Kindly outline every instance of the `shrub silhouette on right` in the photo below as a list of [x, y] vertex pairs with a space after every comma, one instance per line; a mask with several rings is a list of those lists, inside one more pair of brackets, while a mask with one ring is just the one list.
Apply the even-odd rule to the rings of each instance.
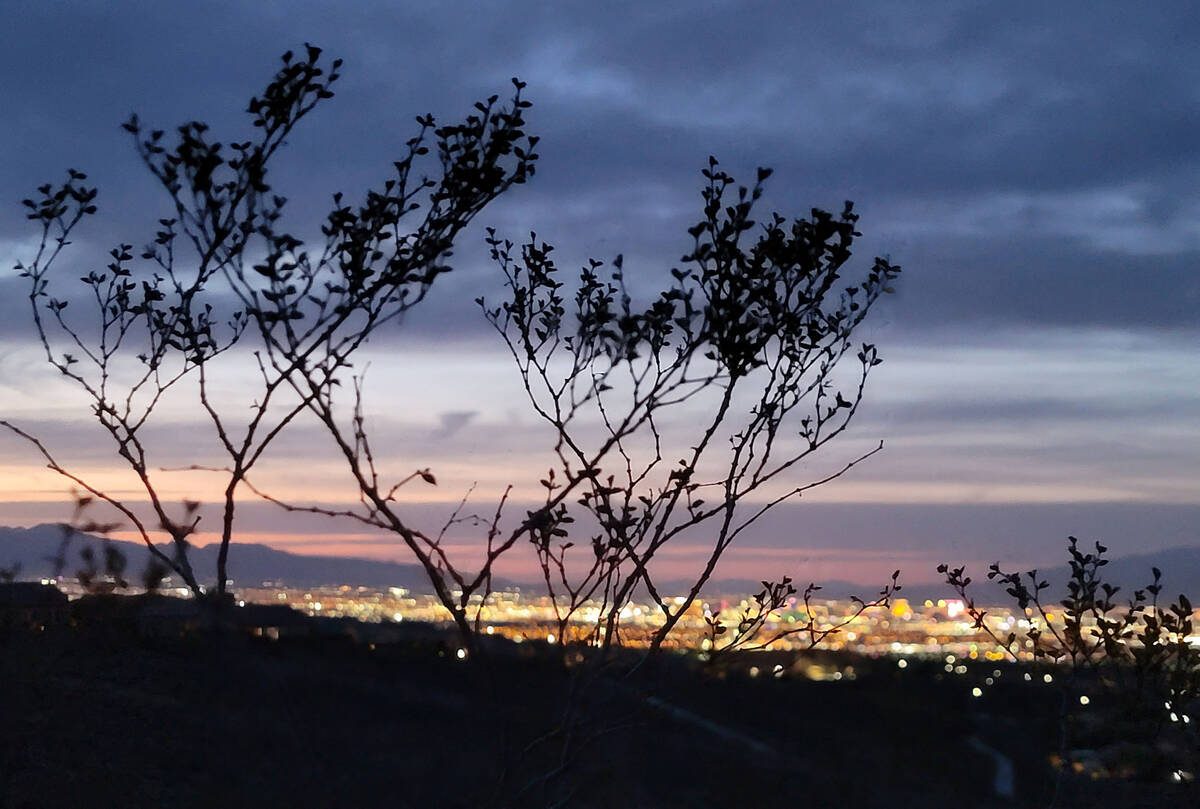
[[998, 564], [991, 565], [986, 577], [1002, 585], [1026, 618], [1023, 632], [1000, 632], [972, 596], [972, 579], [963, 568], [941, 564], [937, 570], [962, 598], [976, 629], [984, 631], [1012, 660], [1045, 664], [1060, 694], [1059, 733], [1055, 795], [1056, 803], [1072, 771], [1084, 766], [1077, 748], [1088, 742], [1081, 718], [1103, 710], [1111, 729], [1119, 725], [1122, 743], [1152, 750], [1149, 770], [1130, 774], [1178, 782], [1195, 780], [1200, 755], [1200, 648], [1193, 641], [1196, 630], [1191, 602], [1184, 594], [1169, 602], [1163, 601], [1162, 572], [1152, 567], [1150, 583], [1123, 601], [1117, 597], [1122, 588], [1104, 579], [1108, 547], [1096, 542], [1093, 551], [1082, 550], [1076, 537], [1069, 537], [1069, 575], [1065, 593], [1055, 594], [1036, 569], [1023, 572], [1003, 570]]

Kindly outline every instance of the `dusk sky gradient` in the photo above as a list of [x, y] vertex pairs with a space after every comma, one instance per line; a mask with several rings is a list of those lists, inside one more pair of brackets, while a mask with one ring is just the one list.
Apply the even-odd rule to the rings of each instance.
[[[760, 525], [717, 575], [871, 580], [899, 566], [909, 581], [932, 581], [938, 560], [1046, 565], [1061, 560], [1066, 534], [1105, 541], [1116, 555], [1200, 543], [1200, 10], [1194, 3], [979, 4], [975, 3], [247, 3], [13, 2], [2, 10], [0, 59], [0, 415], [39, 435], [73, 470], [133, 492], [78, 398], [38, 354], [22, 281], [9, 269], [37, 246], [18, 201], [74, 166], [100, 188], [100, 214], [86, 223], [59, 269], [67, 279], [100, 263], [117, 242], [145, 243], [168, 204], [118, 126], [132, 111], [157, 128], [203, 119], [227, 140], [246, 134], [245, 102], [271, 77], [281, 52], [310, 41], [346, 61], [336, 96], [302, 123], [275, 168], [274, 188], [289, 197], [290, 230], [313, 234], [334, 190], [352, 197], [383, 179], [425, 111], [450, 122], [517, 76], [528, 83], [529, 131], [541, 137], [537, 175], [490, 206], [457, 244], [454, 266], [419, 311], [370, 343], [367, 396], [377, 441], [396, 475], [429, 466], [440, 486], [412, 492], [414, 515], [434, 523], [477, 481], [474, 503], [488, 511], [508, 481], [529, 495], [549, 462], [552, 436], [528, 408], [508, 356], [472, 301], [501, 292], [482, 240], [485, 224], [517, 240], [532, 231], [557, 246], [560, 267], [624, 254], [628, 277], [648, 285], [677, 264], [701, 211], [699, 171], [712, 153], [732, 175], [750, 180], [757, 165], [774, 167], [764, 207], [795, 217], [855, 200], [863, 233], [850, 265], [861, 271], [879, 254], [904, 267], [896, 295], [882, 301], [862, 332], [883, 356], [853, 430], [799, 473], [819, 479], [883, 439], [885, 451]], [[290, 549], [407, 560], [398, 542], [348, 526], [284, 515], [266, 503], [246, 503], [241, 537]], [[306, 421], [288, 434], [255, 482], [294, 499], [333, 504], [353, 496], [318, 427]], [[0, 435], [0, 524], [32, 524], [68, 516], [67, 488], [23, 442]], [[152, 435], [166, 466], [219, 461], [210, 426], [184, 396], [167, 402]], [[230, 403], [253, 390], [254, 370], [242, 356], [216, 382]], [[203, 475], [163, 472], [163, 486], [176, 498], [204, 492]], [[667, 561], [683, 572], [694, 558], [683, 548]], [[531, 560], [515, 560], [503, 572], [519, 576]]]

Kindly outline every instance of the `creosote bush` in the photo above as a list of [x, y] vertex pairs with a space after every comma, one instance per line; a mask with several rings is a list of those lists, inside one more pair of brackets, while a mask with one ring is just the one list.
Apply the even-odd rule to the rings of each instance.
[[1121, 724], [1124, 742], [1165, 749], [1180, 778], [1194, 774], [1200, 761], [1200, 648], [1193, 643], [1196, 630], [1191, 602], [1182, 593], [1173, 601], [1163, 601], [1162, 571], [1152, 567], [1150, 583], [1121, 599], [1122, 587], [1105, 579], [1107, 547], [1096, 542], [1092, 551], [1083, 550], [1075, 537], [1068, 538], [1069, 574], [1065, 593], [1052, 594], [1049, 583], [1037, 570], [1007, 571], [993, 563], [986, 577], [1002, 586], [1020, 613], [1026, 616], [1027, 629], [1002, 633], [975, 602], [972, 579], [963, 568], [941, 564], [937, 569], [963, 600], [974, 627], [986, 633], [1012, 660], [1046, 664], [1060, 690], [1059, 789], [1075, 761], [1083, 715], [1105, 709], [1109, 724]]
[[[107, 492], [62, 465], [47, 445], [15, 424], [0, 421], [92, 500], [110, 505], [141, 537], [156, 563], [202, 596], [205, 573], [193, 570], [186, 552], [200, 522], [198, 501], [169, 504], [160, 495], [163, 464], [154, 460], [145, 435], [164, 397], [190, 383], [226, 465], [188, 464], [183, 471], [214, 476], [222, 490], [215, 595], [226, 596], [238, 503], [247, 489], [290, 510], [348, 518], [394, 535], [411, 551], [471, 652], [498, 560], [523, 548], [532, 551], [557, 616], [559, 638], [610, 648], [626, 639], [622, 616], [636, 593], [648, 593], [660, 621], [643, 640], [658, 650], [693, 606], [729, 548], [770, 510], [836, 478], [878, 450], [871, 450], [817, 481], [799, 479], [801, 464], [846, 431], [862, 402], [868, 375], [882, 361], [874, 345], [856, 342], [857, 329], [899, 275], [899, 268], [880, 258], [859, 273], [847, 272], [859, 220], [849, 201], [837, 215], [814, 208], [807, 218], [754, 217], [771, 170], [760, 169], [751, 185], [740, 185], [711, 157], [702, 172], [701, 212], [680, 265], [628, 284], [623, 260], [589, 262], [571, 279], [559, 272], [551, 245], [533, 235], [520, 246], [489, 229], [486, 243], [504, 286], [477, 301], [512, 358], [532, 408], [549, 428], [552, 462], [541, 482], [545, 498], [512, 517], [507, 490], [486, 517], [476, 518], [483, 561], [455, 559], [444, 540], [448, 526], [465, 522], [458, 510], [442, 528], [416, 524], [396, 495], [407, 485], [437, 485], [435, 470], [423, 465], [397, 475], [379, 467], [369, 431], [363, 382], [353, 358], [371, 336], [421, 303], [449, 265], [457, 235], [493, 200], [535, 174], [537, 137], [526, 134], [524, 84], [515, 78], [508, 102], [491, 95], [460, 123], [444, 125], [422, 115], [387, 179], [352, 202], [338, 192], [314, 246], [284, 229], [286, 199], [271, 185], [269, 167], [294, 127], [334, 94], [342, 63], [307, 45], [301, 56], [288, 52], [267, 88], [249, 101], [250, 137], [219, 140], [203, 122], [188, 122], [169, 134], [132, 117], [124, 124], [139, 157], [164, 191], [170, 210], [141, 250], [123, 242], [111, 251], [107, 266], [79, 278], [82, 288], [64, 292], [52, 270], [83, 220], [97, 211], [97, 193], [76, 170], [61, 185], [46, 184], [25, 204], [42, 234], [37, 252], [18, 269], [27, 281], [35, 330], [48, 362], [88, 397], [92, 416], [141, 486], [138, 499]], [[303, 417], [322, 425], [360, 497], [357, 506], [339, 509], [295, 503], [250, 482], [277, 437]], [[788, 579], [765, 583], [757, 608], [727, 637], [720, 619], [710, 617], [715, 650], [746, 647], [794, 592]], [[261, 378], [248, 410], [216, 399], [213, 379], [235, 351], [253, 359]], [[654, 567], [666, 545], [703, 542], [707, 553], [682, 594], [663, 592]], [[863, 610], [885, 601], [898, 586], [894, 578]]]

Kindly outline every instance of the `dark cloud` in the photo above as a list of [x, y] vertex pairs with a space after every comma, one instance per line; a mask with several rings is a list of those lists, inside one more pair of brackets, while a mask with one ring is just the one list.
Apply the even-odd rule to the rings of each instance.
[[[1194, 222], [1200, 207], [1200, 107], [1195, 94], [1200, 67], [1186, 46], [1200, 31], [1195, 11], [1081, 5], [1075, 10], [1025, 14], [954, 4], [923, 6], [920, 14], [883, 4], [811, 14], [793, 4], [629, 4], [621, 9], [520, 3], [471, 8], [470, 14], [406, 3], [359, 6], [214, 3], [179, 5], [22, 3], [6, 18], [4, 108], [11, 111], [0, 134], [6, 154], [0, 181], [13, 197], [71, 164], [89, 170], [102, 188], [105, 219], [90, 238], [140, 242], [164, 204], [115, 125], [132, 109], [165, 124], [199, 116], [234, 134], [246, 127], [240, 109], [273, 69], [277, 53], [311, 39], [348, 60], [338, 97], [298, 130], [280, 164], [280, 186], [293, 194], [297, 219], [311, 227], [329, 192], [360, 189], [378, 181], [418, 112], [461, 115], [475, 97], [503, 90], [514, 72], [529, 80], [544, 162], [536, 181], [484, 215], [519, 235], [531, 229], [581, 254], [626, 252], [664, 268], [677, 259], [697, 210], [698, 167], [710, 152], [746, 176], [760, 162], [779, 169], [770, 200], [794, 214], [856, 198], [864, 213], [870, 251], [887, 251], [908, 267], [913, 323], [949, 318], [1130, 325], [1185, 322], [1195, 289], [1182, 275], [1200, 248]], [[1067, 208], [1096, 195], [1134, 193], [1126, 218], [1147, 223], [1141, 232], [1101, 216], [1081, 220]], [[978, 209], [980, 233], [939, 233], [937, 213]], [[16, 241], [28, 233], [15, 206], [0, 212], [0, 240]], [[476, 233], [465, 242], [459, 260], [473, 278], [483, 271]], [[988, 210], [1000, 194], [1019, 210]], [[452, 307], [454, 323], [470, 316], [463, 307]], [[1147, 256], [1145, 238], [1165, 243]]]
[[439, 439], [449, 438], [467, 425], [478, 415], [478, 411], [448, 411], [438, 414], [440, 425], [433, 435]]
[[905, 270], [894, 315], [910, 331], [953, 323], [989, 328], [1015, 324], [1030, 327], [1045, 325], [1066, 327], [1105, 326], [1115, 328], [1195, 328], [1200, 325], [1200, 280], [1194, 270], [1200, 261], [1200, 248], [1150, 254], [1082, 244], [1078, 237], [1055, 235], [1041, 231], [972, 237], [951, 236], [914, 245], [905, 257]]
[[[1135, 420], [1168, 421], [1193, 415], [1181, 412], [1179, 396], [1168, 393], [1156, 397], [1152, 392], [1123, 399], [1076, 396], [1041, 396], [1039, 390], [1026, 393], [1016, 392], [1009, 398], [980, 397], [974, 392], [957, 400], [937, 399], [919, 399], [899, 404], [866, 406], [870, 412], [855, 426], [861, 432], [880, 431], [885, 423], [889, 431], [899, 429], [908, 435], [942, 432], [958, 424], [982, 434], [991, 434], [1004, 428], [1020, 429], [1032, 424], [1055, 429]], [[1188, 403], [1194, 407], [1200, 407], [1200, 396]], [[882, 411], [882, 415], [875, 416], [873, 411]]]

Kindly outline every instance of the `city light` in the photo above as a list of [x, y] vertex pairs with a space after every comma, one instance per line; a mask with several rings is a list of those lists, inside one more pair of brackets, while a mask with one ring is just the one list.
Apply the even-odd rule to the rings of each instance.
[[[959, 601], [952, 599], [926, 603], [906, 602], [899, 620], [893, 608], [864, 611], [852, 600], [813, 600], [806, 604], [794, 602], [767, 616], [759, 637], [783, 634], [766, 648], [772, 651], [800, 651], [810, 648], [809, 633], [795, 629], [809, 625], [814, 633], [826, 633], [819, 645], [822, 650], [896, 658], [896, 668], [906, 669], [914, 659], [940, 660], [945, 674], [966, 675], [975, 661], [1035, 663], [1031, 639], [1020, 637], [1022, 623], [1030, 625], [1014, 607], [985, 607], [997, 626], [1008, 626], [1018, 633], [1017, 645], [1008, 650], [959, 612]], [[350, 618], [369, 624], [417, 623], [449, 629], [455, 626], [452, 617], [436, 596], [397, 587], [371, 588], [340, 585], [301, 589], [277, 585], [239, 589], [235, 596], [239, 602], [285, 604], [317, 618]], [[494, 592], [471, 605], [483, 622], [482, 633], [517, 643], [536, 638], [554, 646], [595, 639], [598, 625], [603, 638], [609, 605], [589, 601], [564, 614], [565, 603], [511, 589]], [[730, 598], [721, 601], [695, 602], [676, 622], [669, 646], [676, 649], [720, 653], [731, 633], [714, 635], [705, 614], [728, 623], [747, 602]], [[662, 622], [662, 611], [648, 604], [631, 602], [620, 608], [617, 623], [621, 645], [638, 649], [649, 644]], [[1003, 669], [992, 667], [979, 672], [995, 681], [1003, 675]], [[1045, 684], [1054, 683], [1054, 674], [1040, 674]], [[1031, 683], [1036, 675], [1023, 671], [1024, 680]]]

